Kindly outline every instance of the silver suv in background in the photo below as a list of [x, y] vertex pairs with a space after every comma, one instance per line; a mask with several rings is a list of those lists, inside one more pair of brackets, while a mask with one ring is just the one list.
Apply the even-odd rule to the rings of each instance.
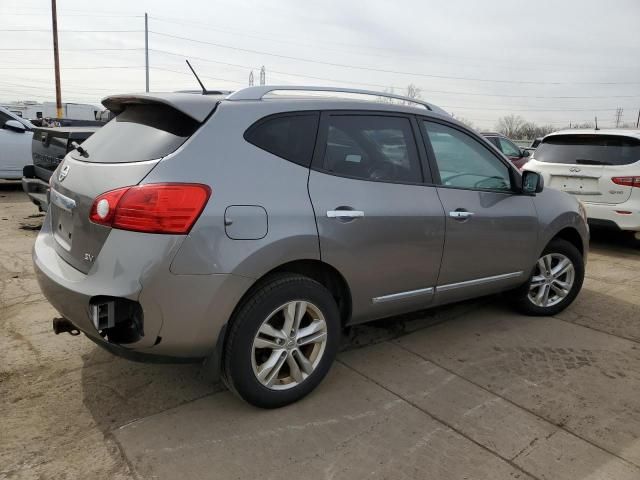
[[[488, 142], [434, 105], [383, 93], [341, 89], [345, 98], [326, 98], [335, 88], [260, 86], [225, 94], [149, 94], [109, 96], [102, 103], [118, 116], [66, 157], [51, 178], [51, 207], [34, 247], [33, 259], [41, 290], [63, 317], [53, 320], [56, 332], [78, 330], [109, 351], [135, 359], [208, 360], [221, 366], [223, 377], [233, 391], [256, 406], [278, 407], [299, 399], [318, 385], [333, 363], [344, 326], [504, 291], [521, 311], [534, 315], [553, 315], [570, 305], [583, 283], [588, 234], [584, 213], [574, 198], [556, 190], [543, 190], [542, 178], [532, 171], [522, 174]], [[361, 100], [387, 95], [414, 106]]]
[[602, 129], [596, 130], [574, 129], [551, 133], [542, 140], [525, 168], [540, 173], [548, 186], [569, 193], [584, 203], [590, 223], [596, 226], [611, 227], [615, 229], [632, 232], [640, 241], [640, 130], [616, 129]]

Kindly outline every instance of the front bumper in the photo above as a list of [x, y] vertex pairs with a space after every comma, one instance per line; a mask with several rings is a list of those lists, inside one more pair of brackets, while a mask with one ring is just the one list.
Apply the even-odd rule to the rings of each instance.
[[631, 202], [626, 202], [619, 204], [602, 204], [583, 202], [587, 213], [588, 219], [594, 226], [601, 225], [614, 224], [619, 230], [634, 231], [640, 231], [640, 206], [636, 205], [636, 208], [631, 207]]
[[[43, 293], [56, 310], [95, 342], [120, 355], [129, 352], [165, 357], [174, 357], [187, 359], [204, 358], [212, 353], [220, 332], [240, 299], [253, 282], [253, 279], [230, 274], [198, 275], [177, 275], [170, 273], [169, 266], [184, 237], [147, 234], [112, 230], [88, 274], [84, 274], [70, 265], [57, 254], [48, 214], [33, 249], [33, 262], [38, 282]], [[142, 308], [144, 321], [144, 336], [138, 341], [121, 345], [110, 343], [95, 329], [90, 314], [90, 302], [97, 296], [124, 298], [138, 302]]]

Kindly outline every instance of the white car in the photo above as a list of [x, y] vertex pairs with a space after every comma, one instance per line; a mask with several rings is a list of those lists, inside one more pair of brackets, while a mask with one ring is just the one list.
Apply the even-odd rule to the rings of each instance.
[[575, 129], [555, 132], [545, 136], [524, 168], [542, 174], [546, 186], [567, 192], [573, 195], [582, 202], [586, 210], [590, 223], [596, 226], [606, 226], [635, 233], [636, 238], [640, 240], [640, 130], [613, 129], [607, 130], [596, 130]]
[[21, 179], [23, 175], [23, 167], [32, 163], [32, 157], [31, 152], [33, 132], [34, 125], [27, 120], [23, 119], [4, 108], [0, 106], [0, 179]]

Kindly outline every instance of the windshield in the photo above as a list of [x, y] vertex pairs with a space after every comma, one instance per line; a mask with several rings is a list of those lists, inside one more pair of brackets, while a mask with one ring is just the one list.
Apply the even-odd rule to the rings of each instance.
[[640, 161], [640, 140], [620, 135], [571, 134], [573, 135], [555, 135], [544, 139], [535, 152], [535, 159], [540, 162], [570, 164], [599, 165], [626, 165]]

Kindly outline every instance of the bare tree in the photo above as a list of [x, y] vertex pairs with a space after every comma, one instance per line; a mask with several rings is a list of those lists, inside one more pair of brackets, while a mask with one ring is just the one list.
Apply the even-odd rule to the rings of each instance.
[[[406, 89], [405, 97], [412, 98], [418, 100], [421, 98], [421, 89], [413, 84], [409, 84]], [[380, 102], [385, 103], [395, 104], [396, 103], [409, 105], [413, 105], [413, 103], [402, 100], [396, 100], [392, 98], [388, 97], [381, 96], [377, 98]], [[384, 89], [384, 93], [388, 94], [393, 95], [395, 94], [393, 86], [388, 88]]]
[[407, 87], [406, 92], [406, 96], [410, 98], [416, 99], [420, 99], [421, 97], [421, 90], [420, 88], [413, 84], [409, 84]]
[[525, 124], [525, 120], [521, 116], [517, 115], [509, 115], [500, 118], [498, 122], [496, 127], [499, 132], [508, 137], [512, 138], [516, 138], [520, 135], [520, 131]]
[[459, 116], [451, 112], [451, 116], [468, 127], [475, 130], [475, 126], [473, 122], [465, 117]]

